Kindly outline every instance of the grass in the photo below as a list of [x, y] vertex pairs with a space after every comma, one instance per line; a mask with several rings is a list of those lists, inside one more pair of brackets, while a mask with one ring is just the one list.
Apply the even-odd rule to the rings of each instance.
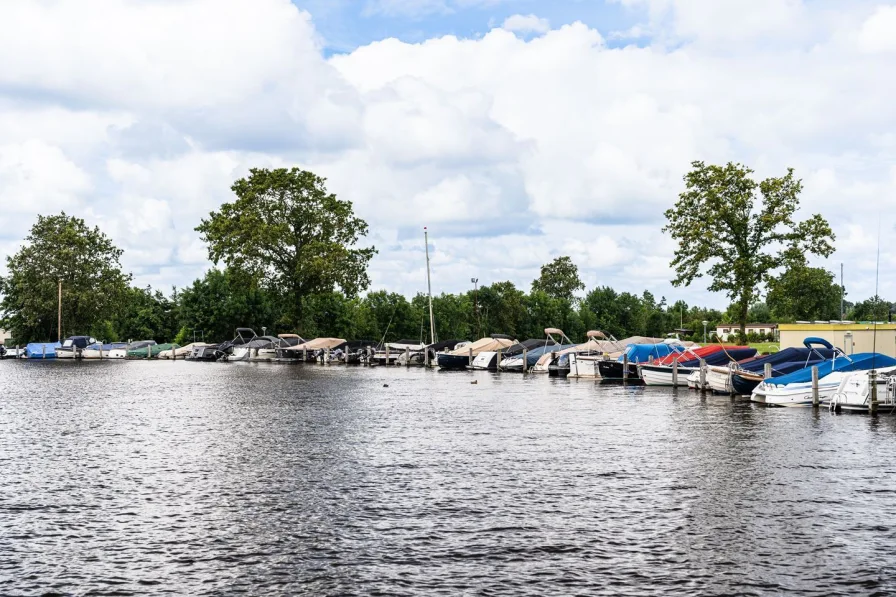
[[766, 353], [776, 352], [780, 350], [780, 346], [778, 343], [770, 342], [761, 342], [759, 343], [749, 343], [749, 346], [756, 349], [759, 354]]

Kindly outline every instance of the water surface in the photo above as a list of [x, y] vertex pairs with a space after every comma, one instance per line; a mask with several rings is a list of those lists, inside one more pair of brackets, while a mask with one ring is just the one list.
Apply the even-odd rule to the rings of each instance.
[[4, 362], [0, 371], [0, 594], [330, 594], [630, 595], [669, 594], [892, 594], [896, 589], [896, 417], [837, 416], [825, 411], [761, 408], [744, 402], [679, 390], [616, 386], [530, 375], [266, 364], [165, 362]]

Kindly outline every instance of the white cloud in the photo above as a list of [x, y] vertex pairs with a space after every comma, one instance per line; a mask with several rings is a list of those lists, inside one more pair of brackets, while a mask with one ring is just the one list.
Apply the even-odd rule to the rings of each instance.
[[878, 6], [873, 14], [863, 24], [858, 36], [859, 47], [866, 52], [891, 52], [896, 50], [896, 6]]
[[[142, 283], [185, 285], [208, 266], [194, 226], [231, 195], [230, 185], [251, 167], [302, 166], [327, 176], [329, 189], [354, 202], [380, 252], [371, 270], [375, 286], [411, 293], [424, 288], [421, 226], [431, 225], [435, 290], [464, 290], [471, 275], [485, 282], [510, 279], [526, 289], [541, 264], [561, 254], [571, 254], [589, 285], [608, 284], [623, 290], [707, 301], [702, 286], [675, 291], [668, 284], [672, 242], [661, 234], [662, 212], [675, 200], [691, 160], [746, 162], [761, 176], [780, 175], [791, 165], [805, 181], [804, 212], [823, 212], [838, 234], [838, 253], [825, 266], [844, 261], [855, 277], [849, 296], [860, 299], [873, 292], [873, 267], [866, 258], [880, 219], [888, 228], [896, 195], [896, 143], [888, 131], [896, 130], [896, 81], [889, 74], [893, 7], [869, 4], [672, 0], [624, 0], [644, 23], [635, 30], [644, 43], [623, 48], [608, 46], [602, 33], [579, 22], [552, 29], [536, 17], [517, 15], [476, 40], [446, 36], [412, 44], [389, 38], [325, 60], [311, 17], [285, 0], [191, 0], [150, 4], [137, 0], [92, 0], [75, 5], [46, 2], [0, 4], [0, 55], [17, 57], [0, 72], [0, 250], [11, 251], [38, 213], [75, 212], [102, 226], [126, 251], [124, 261]], [[391, 0], [367, 5], [378, 12], [456, 10], [476, 0]], [[884, 271], [881, 294], [896, 296], [896, 276]], [[517, 36], [510, 30], [544, 33], [536, 37]]]
[[503, 23], [502, 28], [510, 31], [524, 33], [545, 33], [550, 30], [550, 24], [548, 20], [537, 16], [533, 14], [526, 15], [516, 14], [505, 19]]

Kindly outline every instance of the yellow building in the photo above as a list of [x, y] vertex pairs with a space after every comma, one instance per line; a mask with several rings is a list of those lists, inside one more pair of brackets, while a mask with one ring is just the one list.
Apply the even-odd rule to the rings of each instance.
[[875, 351], [896, 358], [896, 324], [890, 323], [880, 323], [876, 324], [848, 322], [849, 323], [832, 322], [828, 323], [811, 323], [779, 324], [780, 348], [795, 347], [802, 347], [804, 338], [812, 336], [823, 338], [835, 346], [844, 350], [846, 354]]

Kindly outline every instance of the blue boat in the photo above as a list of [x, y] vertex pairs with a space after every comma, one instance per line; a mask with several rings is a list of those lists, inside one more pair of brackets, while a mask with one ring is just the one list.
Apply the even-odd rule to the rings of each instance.
[[29, 343], [25, 348], [25, 358], [32, 359], [56, 359], [56, 349], [62, 346], [60, 342], [38, 342], [36, 343]]
[[770, 364], [772, 368], [772, 377], [774, 378], [833, 359], [839, 351], [825, 340], [817, 337], [807, 337], [803, 342], [805, 348], [786, 348], [776, 353], [744, 362], [739, 364], [737, 369], [731, 373], [731, 392], [740, 395], [749, 395], [763, 379], [766, 364]]

